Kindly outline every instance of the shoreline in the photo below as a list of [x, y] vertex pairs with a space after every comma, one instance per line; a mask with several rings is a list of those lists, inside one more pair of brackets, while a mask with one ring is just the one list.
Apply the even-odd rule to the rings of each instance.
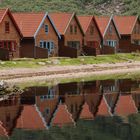
[[54, 80], [57, 81], [65, 79], [82, 78], [93, 76], [111, 75], [116, 74], [121, 74], [136, 73], [140, 73], [140, 62], [132, 62], [134, 63], [127, 62], [123, 62], [125, 63], [105, 64], [100, 64], [86, 65], [68, 66], [53, 66], [38, 68], [39, 69], [31, 68], [20, 68], [10, 69], [0, 70], [0, 79], [10, 84], [15, 84], [24, 82], [44, 81], [50, 81]]

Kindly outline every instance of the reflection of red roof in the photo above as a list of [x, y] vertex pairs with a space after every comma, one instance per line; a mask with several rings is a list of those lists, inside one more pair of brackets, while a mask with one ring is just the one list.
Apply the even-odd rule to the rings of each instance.
[[110, 17], [102, 17], [104, 16], [99, 17], [95, 16], [95, 19], [99, 29], [102, 35], [103, 38], [105, 32], [110, 20]]
[[110, 116], [111, 114], [109, 109], [109, 105], [108, 107], [105, 97], [103, 97], [100, 104], [98, 108], [97, 116]]
[[67, 27], [72, 17], [73, 17], [74, 13], [51, 13], [49, 14], [55, 25], [59, 33], [63, 35], [64, 34]]
[[20, 29], [24, 37], [33, 37], [39, 26], [45, 15], [45, 13], [13, 13], [13, 15], [18, 25], [18, 26]]
[[56, 112], [54, 115], [54, 117], [52, 121], [52, 125], [55, 126], [56, 125], [61, 126], [70, 124], [74, 124], [75, 123], [73, 119], [72, 120], [72, 116], [68, 111], [67, 106], [63, 104], [59, 104]]
[[93, 114], [90, 112], [88, 104], [85, 102], [82, 108], [81, 114], [80, 115], [80, 119], [93, 119]]
[[135, 105], [134, 101], [131, 95], [121, 95], [119, 98], [118, 102], [115, 109], [115, 114], [120, 116], [121, 115], [125, 115], [125, 116], [135, 113], [137, 113], [137, 109]]
[[3, 126], [1, 120], [0, 123], [0, 136], [8, 137], [8, 133], [4, 127]]
[[20, 116], [17, 120], [16, 128], [29, 129], [45, 129], [45, 127], [41, 117], [40, 117], [38, 112], [37, 111], [35, 106], [33, 105], [27, 105], [23, 106], [23, 111], [22, 111]]
[[78, 16], [78, 19], [81, 25], [84, 32], [85, 34], [93, 18], [93, 16]]
[[125, 35], [126, 34], [127, 35], [132, 33], [133, 29], [137, 19], [139, 18], [136, 16], [114, 16], [114, 19], [116, 26], [117, 27], [120, 34], [124, 34]]

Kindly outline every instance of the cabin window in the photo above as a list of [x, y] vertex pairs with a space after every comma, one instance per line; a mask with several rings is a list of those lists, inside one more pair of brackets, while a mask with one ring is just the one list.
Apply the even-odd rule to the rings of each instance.
[[80, 48], [80, 42], [78, 41], [68, 41], [67, 44], [68, 46], [73, 48], [78, 49]]
[[5, 33], [9, 33], [10, 31], [10, 24], [7, 20], [5, 23]]
[[73, 34], [73, 25], [70, 25], [70, 33]]
[[44, 42], [42, 41], [40, 41], [40, 47], [43, 48], [44, 46]]
[[94, 27], [92, 25], [90, 28], [90, 35], [93, 35], [94, 31]]
[[116, 47], [117, 45], [117, 41], [115, 40], [107, 40], [107, 44], [105, 44], [112, 47]]
[[77, 26], [75, 26], [75, 34], [77, 34]]
[[45, 25], [45, 33], [48, 34], [49, 30], [49, 29], [48, 25]]

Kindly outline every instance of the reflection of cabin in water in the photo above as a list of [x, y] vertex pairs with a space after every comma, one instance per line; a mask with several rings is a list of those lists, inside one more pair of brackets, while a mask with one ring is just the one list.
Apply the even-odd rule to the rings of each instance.
[[103, 80], [105, 81], [101, 81], [101, 90], [103, 94], [106, 93], [117, 93], [119, 90], [119, 84], [118, 80]]
[[133, 99], [138, 110], [139, 112], [140, 110], [140, 89], [138, 94], [137, 92], [132, 94]]
[[7, 136], [11, 134], [16, 124], [17, 119], [19, 116], [22, 110], [22, 108], [20, 104], [20, 98], [17, 94], [16, 96], [10, 96], [9, 99], [1, 101], [0, 102], [0, 136]]
[[127, 95], [125, 92], [124, 94], [120, 94], [118, 100], [117, 104], [116, 105], [114, 110], [114, 114], [120, 116], [127, 116], [138, 112], [138, 110], [137, 109], [134, 101], [131, 94], [127, 93]]

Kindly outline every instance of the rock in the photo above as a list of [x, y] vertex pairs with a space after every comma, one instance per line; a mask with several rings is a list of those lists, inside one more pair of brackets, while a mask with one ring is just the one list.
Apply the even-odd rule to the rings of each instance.
[[43, 66], [47, 64], [44, 62], [40, 62], [36, 63]]
[[4, 65], [6, 63], [2, 61], [3, 62], [0, 62], [1, 65]]
[[56, 65], [60, 64], [60, 61], [57, 59], [53, 60], [52, 59], [52, 64]]
[[15, 62], [11, 62], [15, 65], [18, 63]]

